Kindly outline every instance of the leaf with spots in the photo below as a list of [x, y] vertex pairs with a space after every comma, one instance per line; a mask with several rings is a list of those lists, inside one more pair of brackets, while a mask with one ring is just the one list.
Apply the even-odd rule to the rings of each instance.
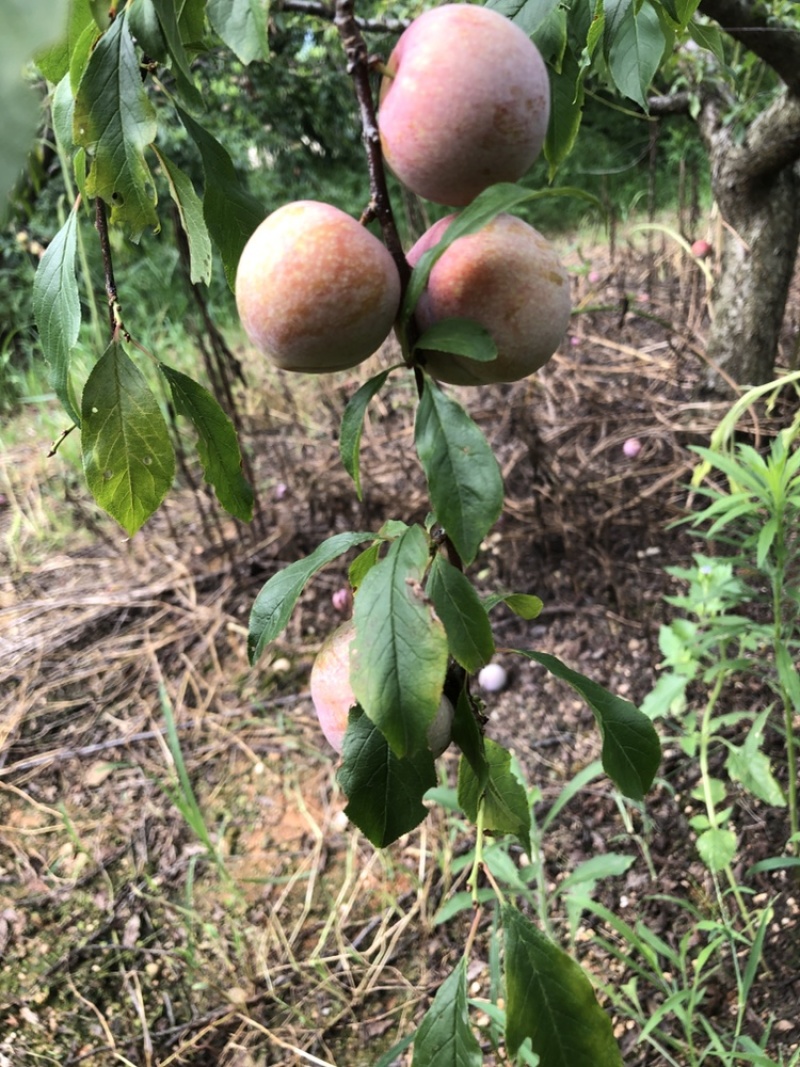
[[155, 111], [144, 90], [139, 62], [125, 12], [116, 18], [94, 48], [76, 94], [74, 117], [75, 142], [86, 149], [92, 161], [86, 187], [88, 197], [99, 197], [111, 206], [111, 223], [123, 225], [132, 239], [137, 240], [146, 227], [158, 228], [155, 186], [143, 150], [155, 140], [157, 127]]
[[93, 368], [86, 383], [82, 400], [82, 442], [83, 464], [88, 486], [97, 503], [132, 536], [160, 505], [173, 482], [175, 457], [167, 426], [157, 401], [144, 376], [118, 344], [112, 344]]

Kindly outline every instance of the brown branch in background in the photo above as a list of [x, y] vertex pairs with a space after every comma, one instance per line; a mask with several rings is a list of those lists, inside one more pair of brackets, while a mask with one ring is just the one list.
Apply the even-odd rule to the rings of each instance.
[[127, 333], [122, 322], [114, 273], [105, 202], [98, 196], [95, 200], [95, 224], [99, 237], [103, 264], [106, 296], [107, 296], [112, 340], [116, 340], [120, 332], [129, 340]]
[[384, 242], [395, 262], [400, 276], [402, 293], [404, 294], [410, 277], [411, 270], [406, 260], [392, 211], [388, 190], [375, 108], [370, 82], [370, 66], [368, 49], [358, 22], [354, 14], [354, 0], [336, 0], [334, 23], [340, 35], [347, 60], [347, 70], [353, 79], [361, 118], [363, 138], [367, 155], [370, 185], [370, 202], [367, 217], [376, 219], [380, 225]]
[[[270, 6], [270, 12], [280, 11], [291, 12], [319, 18], [326, 21], [334, 21], [336, 17], [336, 9], [331, 5], [323, 3], [318, 0], [276, 0]], [[355, 17], [354, 21], [360, 30], [370, 32], [380, 33], [401, 34], [410, 24], [410, 20], [385, 18], [377, 19], [368, 19]]]

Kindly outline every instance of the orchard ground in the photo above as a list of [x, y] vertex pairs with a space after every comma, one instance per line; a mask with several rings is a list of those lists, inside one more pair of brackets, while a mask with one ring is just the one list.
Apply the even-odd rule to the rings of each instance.
[[[62, 459], [49, 459], [41, 419], [2, 433], [0, 524], [0, 1064], [301, 1064], [370, 1065], [421, 1017], [438, 984], [460, 957], [471, 918], [469, 909], [438, 923], [437, 912], [464, 886], [471, 831], [437, 807], [421, 829], [380, 854], [346, 823], [334, 764], [307, 697], [310, 665], [323, 637], [342, 620], [331, 601], [346, 573], [329, 567], [310, 587], [281, 638], [252, 670], [245, 659], [246, 617], [265, 578], [339, 529], [377, 529], [386, 518], [423, 519], [427, 509], [423, 480], [411, 448], [413, 398], [409, 381], [376, 403], [364, 435], [362, 462], [365, 501], [359, 505], [337, 457], [335, 435], [344, 401], [388, 353], [364, 367], [326, 379], [281, 376], [248, 359], [251, 390], [239, 398], [251, 431], [244, 443], [257, 470], [262, 520], [252, 531], [236, 525], [184, 482], [140, 535], [128, 542], [79, 490], [66, 439]], [[663, 567], [688, 562], [696, 544], [684, 528], [666, 529], [687, 507], [693, 443], [705, 443], [727, 405], [702, 396], [705, 281], [699, 268], [658, 238], [610, 258], [606, 248], [574, 247], [570, 255], [576, 309], [567, 339], [553, 361], [533, 380], [458, 392], [496, 448], [506, 483], [506, 510], [476, 564], [483, 588], [537, 593], [546, 607], [534, 623], [496, 614], [497, 644], [550, 652], [617, 693], [641, 702], [656, 678], [658, 625], [668, 617], [662, 597], [676, 589]], [[554, 927], [567, 939], [567, 915], [555, 888], [586, 858], [612, 852], [634, 857], [625, 873], [599, 882], [594, 896], [629, 923], [641, 919], [672, 947], [694, 926], [683, 903], [712, 918], [712, 895], [687, 822], [698, 771], [668, 739], [659, 778], [643, 812], [621, 805], [601, 776], [566, 805], [543, 841], [544, 882]], [[500, 653], [510, 681], [504, 692], [486, 697], [490, 735], [513, 748], [543, 816], [569, 782], [599, 755], [599, 740], [591, 714], [568, 690], [517, 656]], [[770, 1053], [789, 1056], [800, 1045], [800, 887], [775, 871], [748, 879], [755, 893], [777, 893], [746, 1028], [758, 1040], [771, 1019]], [[750, 800], [739, 812], [737, 874], [781, 850], [785, 816]], [[574, 950], [596, 977], [620, 987], [634, 972], [599, 948], [596, 934], [615, 935], [586, 913], [578, 923]], [[488, 909], [468, 975], [472, 997], [491, 998], [495, 966]], [[627, 1067], [655, 1067], [662, 1062], [624, 1015], [611, 1009]], [[723, 967], [710, 981], [701, 1012], [722, 1032], [730, 1017], [733, 988]], [[799, 285], [782, 347], [787, 363], [797, 349]], [[472, 1017], [485, 1025], [485, 1064], [507, 1062], [492, 1045], [488, 1016], [476, 1007]], [[182, 780], [165, 724], [172, 711], [188, 778]], [[442, 785], [453, 784], [457, 757], [449, 753], [440, 761]], [[763, 436], [792, 416], [780, 410], [757, 427]], [[642, 979], [638, 993], [653, 1012], [660, 1001]]]

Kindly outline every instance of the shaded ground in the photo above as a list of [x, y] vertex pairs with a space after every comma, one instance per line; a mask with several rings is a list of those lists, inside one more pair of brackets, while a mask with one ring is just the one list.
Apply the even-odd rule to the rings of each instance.
[[[56, 466], [47, 485], [26, 473], [27, 449], [2, 457], [7, 490], [1, 517], [8, 556], [0, 596], [0, 1064], [334, 1064], [343, 1067], [371, 1064], [421, 1017], [439, 982], [460, 956], [471, 916], [467, 911], [438, 924], [434, 916], [465, 882], [472, 839], [468, 828], [436, 809], [420, 831], [379, 855], [347, 824], [333, 764], [307, 698], [308, 669], [321, 639], [336, 621], [330, 597], [344, 582], [344, 569], [325, 571], [304, 596], [284, 635], [251, 670], [244, 657], [247, 614], [262, 581], [339, 529], [377, 529], [387, 518], [423, 519], [428, 505], [412, 447], [413, 396], [403, 386], [375, 406], [363, 442], [365, 501], [359, 505], [334, 455], [338, 414], [362, 376], [342, 375], [330, 382], [272, 380], [243, 400], [256, 431], [247, 444], [260, 475], [261, 532], [239, 530], [205, 502], [201, 524], [194, 495], [186, 488], [131, 542], [123, 541]], [[647, 261], [631, 256], [593, 270], [575, 250], [577, 315], [562, 351], [535, 380], [459, 396], [490, 436], [504, 471], [506, 510], [476, 566], [482, 586], [538, 593], [546, 608], [535, 624], [497, 614], [498, 645], [549, 651], [619, 694], [639, 702], [653, 685], [664, 594], [674, 589], [663, 568], [696, 548], [683, 528], [666, 529], [686, 509], [693, 443], [705, 441], [726, 406], [702, 397], [703, 277], [663, 254]], [[622, 803], [598, 777], [560, 812], [542, 842], [541, 887], [528, 890], [566, 940], [570, 916], [556, 887], [585, 859], [610, 852], [635, 857], [626, 872], [598, 884], [595, 897], [631, 925], [642, 919], [670, 950], [697, 948], [698, 920], [716, 920], [712, 886], [696, 852], [688, 822], [699, 772], [667, 737], [661, 777], [643, 812]], [[490, 734], [512, 748], [538, 797], [534, 811], [541, 821], [566, 785], [598, 756], [599, 741], [590, 712], [559, 684], [518, 657], [502, 652], [511, 679], [504, 693], [487, 698]], [[784, 813], [735, 795], [741, 849], [736, 872], [752, 894], [775, 896], [746, 1028], [757, 1041], [770, 1025], [769, 1051], [789, 1056], [800, 1044], [800, 940], [796, 934], [798, 890], [780, 871], [747, 876], [753, 862], [781, 853], [786, 832]], [[575, 948], [599, 981], [629, 987], [638, 965], [617, 931], [587, 913], [575, 918]], [[89, 535], [45, 553], [36, 538], [35, 508], [57, 495]], [[471, 996], [493, 999], [498, 978], [488, 911], [469, 968]], [[628, 1065], [654, 1067], [665, 1062], [617, 1003], [609, 1005]], [[702, 1011], [721, 1032], [731, 1017], [731, 969], [721, 965], [707, 980]], [[187, 772], [219, 860], [210, 859], [164, 720], [172, 712]], [[646, 1017], [665, 997], [639, 968], [638, 991]], [[507, 1062], [493, 1043], [489, 1017], [478, 1011], [488, 1064]], [[643, 446], [635, 460], [625, 457], [622, 443], [635, 436]], [[454, 781], [456, 756], [442, 759], [443, 784]], [[746, 697], [756, 708], [768, 694], [753, 692]]]

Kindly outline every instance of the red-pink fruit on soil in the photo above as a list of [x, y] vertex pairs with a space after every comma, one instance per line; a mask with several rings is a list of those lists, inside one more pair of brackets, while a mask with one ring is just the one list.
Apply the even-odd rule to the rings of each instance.
[[334, 206], [314, 201], [299, 201], [281, 207], [265, 219], [249, 238], [238, 264], [235, 287], [237, 307], [244, 328], [252, 343], [282, 369], [311, 373], [329, 372], [353, 367], [375, 353], [391, 332], [400, 300], [400, 280], [394, 261], [385, 246], [356, 220]]
[[691, 246], [692, 253], [696, 258], [701, 259], [707, 258], [712, 253], [712, 245], [707, 240], [699, 239], [693, 242]]
[[[569, 278], [552, 245], [533, 227], [512, 215], [500, 215], [478, 232], [457, 239], [435, 263], [414, 314], [421, 333], [441, 320], [453, 317], [473, 319], [489, 331], [499, 351], [495, 361], [479, 362], [448, 353], [424, 351], [425, 367], [434, 378], [461, 386], [520, 380], [538, 370], [555, 353], [566, 331], [571, 311]], [[407, 257], [412, 266], [441, 239], [455, 215], [436, 222], [413, 247]]]
[[514, 182], [523, 176], [540, 153], [549, 120], [550, 94], [546, 67], [535, 45], [519, 27], [498, 12], [472, 4], [446, 4], [426, 11], [403, 32], [387, 63], [387, 75], [382, 82], [378, 120], [384, 156], [399, 180], [417, 195], [439, 203], [456, 206], [467, 205], [485, 188], [497, 182]]
[[[313, 703], [325, 737], [337, 753], [341, 753], [350, 710], [356, 703], [350, 682], [350, 648], [355, 635], [355, 624], [350, 619], [333, 631], [324, 642], [313, 664], [310, 679], [310, 690]], [[428, 744], [435, 758], [441, 755], [450, 743], [454, 710], [448, 698], [443, 695], [435, 717], [428, 729]]]
[[634, 458], [639, 455], [642, 448], [641, 442], [637, 437], [632, 437], [625, 440], [622, 447], [624, 455], [628, 458]]

